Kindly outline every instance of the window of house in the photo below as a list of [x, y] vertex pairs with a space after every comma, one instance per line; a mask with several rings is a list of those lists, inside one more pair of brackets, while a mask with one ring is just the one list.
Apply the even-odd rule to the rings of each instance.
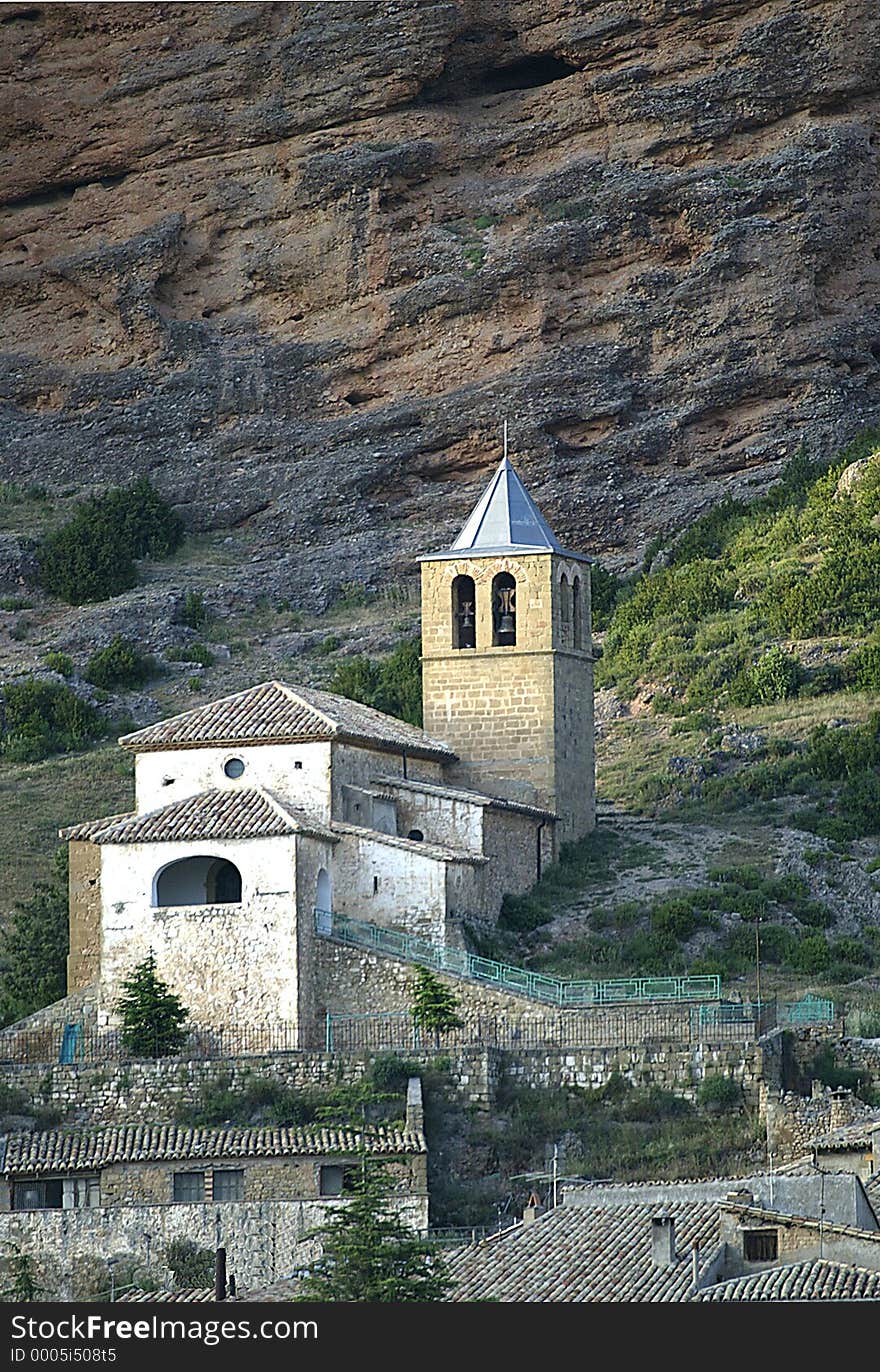
[[17, 1211], [42, 1209], [44, 1208], [61, 1209], [63, 1204], [63, 1183], [61, 1179], [17, 1182], [13, 1184], [12, 1201], [12, 1208]]
[[302, 770], [302, 760], [296, 759], [298, 760], [294, 760], [294, 769], [298, 770]]
[[321, 1165], [319, 1169], [319, 1192], [321, 1196], [332, 1197], [351, 1194], [358, 1175], [356, 1167], [340, 1165]]
[[377, 894], [379, 889], [379, 877], [375, 875], [373, 877], [373, 895]]
[[243, 774], [246, 766], [241, 758], [230, 758], [224, 766], [224, 774], [231, 779], [239, 779]]
[[746, 1229], [744, 1233], [744, 1258], [748, 1261], [766, 1261], [775, 1260], [778, 1256], [778, 1231], [774, 1229]]
[[413, 829], [409, 831], [407, 836], [409, 840], [420, 842], [424, 841], [424, 832], [418, 829]]
[[204, 1201], [205, 1175], [203, 1171], [196, 1172], [181, 1172], [173, 1174], [173, 1198], [174, 1202], [191, 1203], [200, 1203]]
[[225, 1169], [213, 1172], [213, 1197], [215, 1201], [240, 1201], [244, 1199], [244, 1170]]

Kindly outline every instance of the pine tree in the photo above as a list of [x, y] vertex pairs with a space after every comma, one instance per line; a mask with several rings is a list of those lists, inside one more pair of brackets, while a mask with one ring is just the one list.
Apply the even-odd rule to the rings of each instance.
[[389, 1208], [390, 1184], [380, 1167], [373, 1163], [355, 1184], [349, 1204], [335, 1213], [327, 1225], [313, 1233], [322, 1239], [322, 1256], [302, 1283], [299, 1300], [326, 1302], [378, 1302], [389, 1303], [439, 1301], [447, 1299], [451, 1283], [445, 1267], [432, 1245], [405, 1226]]
[[69, 944], [67, 878], [67, 851], [65, 847], [56, 853], [54, 877], [50, 882], [36, 883], [30, 900], [16, 905], [8, 926], [0, 935], [0, 1026], [12, 1023], [66, 996], [66, 962]]
[[414, 1022], [420, 1028], [434, 1034], [435, 1046], [440, 1047], [440, 1036], [455, 1028], [464, 1028], [464, 1022], [457, 1013], [459, 1002], [454, 993], [445, 986], [433, 972], [423, 967], [417, 967], [411, 1011]]
[[157, 1057], [172, 1054], [182, 1047], [186, 1039], [186, 1024], [190, 1014], [180, 1000], [158, 976], [156, 971], [155, 954], [151, 951], [147, 958], [135, 967], [129, 977], [122, 982], [122, 993], [115, 1004], [122, 1021], [122, 1040], [124, 1047], [136, 1057]]

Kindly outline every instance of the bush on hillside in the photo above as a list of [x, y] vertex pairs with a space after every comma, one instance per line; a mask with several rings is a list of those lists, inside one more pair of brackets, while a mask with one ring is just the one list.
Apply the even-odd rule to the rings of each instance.
[[106, 599], [134, 586], [138, 578], [133, 559], [145, 557], [160, 558], [167, 556], [178, 547], [183, 537], [183, 527], [179, 518], [145, 477], [126, 487], [112, 489], [77, 506], [71, 519], [44, 539], [38, 552], [39, 582], [44, 589], [71, 604], [79, 604]]
[[730, 698], [732, 703], [744, 706], [767, 704], [796, 696], [802, 679], [802, 671], [799, 661], [785, 652], [778, 645], [774, 645], [754, 664], [740, 672], [730, 685]]
[[329, 684], [332, 691], [418, 726], [422, 724], [421, 664], [419, 639], [415, 638], [401, 643], [387, 659], [374, 660], [362, 655], [339, 664]]
[[94, 707], [82, 700], [67, 686], [59, 683], [29, 680], [19, 683], [2, 687], [2, 713], [0, 717], [0, 756], [14, 762], [34, 762], [56, 753], [77, 751], [109, 733], [110, 726]]
[[105, 649], [95, 652], [89, 659], [84, 672], [84, 679], [91, 684], [107, 690], [117, 687], [132, 687], [142, 684], [157, 674], [157, 662], [151, 655], [145, 654], [133, 643], [117, 635]]

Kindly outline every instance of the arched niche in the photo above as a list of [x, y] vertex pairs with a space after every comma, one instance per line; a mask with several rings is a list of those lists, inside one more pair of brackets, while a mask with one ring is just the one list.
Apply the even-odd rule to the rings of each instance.
[[560, 645], [564, 647], [570, 646], [572, 641], [572, 588], [564, 571], [559, 583], [559, 611]]
[[157, 909], [167, 907], [242, 903], [242, 879], [239, 869], [227, 859], [206, 855], [195, 855], [168, 864], [156, 874], [153, 884], [153, 904]]
[[575, 576], [572, 585], [572, 613], [573, 635], [573, 646], [577, 649], [582, 648], [584, 643], [583, 622], [583, 610], [581, 590], [581, 580], [579, 576]]

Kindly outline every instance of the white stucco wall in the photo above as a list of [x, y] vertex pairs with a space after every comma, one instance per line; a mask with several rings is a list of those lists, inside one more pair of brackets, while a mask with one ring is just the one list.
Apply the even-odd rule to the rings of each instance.
[[[138, 813], [148, 812], [209, 789], [238, 789], [259, 786], [313, 816], [325, 820], [330, 819], [330, 771], [331, 745], [328, 740], [290, 744], [271, 744], [246, 748], [210, 747], [149, 752], [137, 754], [135, 767], [136, 805]], [[231, 779], [225, 775], [224, 766], [232, 757], [244, 761], [245, 771], [239, 779]]]
[[[298, 1021], [295, 877], [295, 837], [277, 837], [251, 840], [102, 846], [102, 979], [105, 1003], [111, 1006], [118, 994], [120, 982], [153, 948], [159, 973], [182, 998], [195, 1022], [210, 1026]], [[151, 902], [155, 873], [166, 864], [189, 856], [222, 857], [235, 864], [242, 876], [242, 904], [154, 908]]]
[[369, 836], [344, 834], [334, 851], [333, 894], [334, 911], [368, 922], [404, 929], [421, 937], [442, 939], [446, 913], [446, 864], [416, 851], [384, 843]]

